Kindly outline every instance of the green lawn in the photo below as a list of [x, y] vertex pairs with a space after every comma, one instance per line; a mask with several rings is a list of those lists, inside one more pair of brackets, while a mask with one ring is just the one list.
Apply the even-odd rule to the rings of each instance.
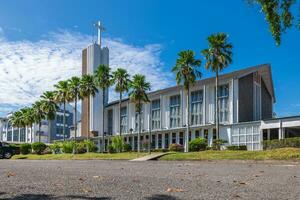
[[300, 148], [282, 148], [280, 149], [271, 150], [263, 151], [233, 151], [229, 150], [221, 151], [213, 151], [213, 150], [197, 152], [183, 153], [174, 153], [166, 155], [160, 158], [160, 160], [293, 160], [300, 161]]
[[20, 159], [39, 160], [95, 160], [99, 159], [100, 160], [128, 160], [137, 158], [143, 156], [147, 155], [147, 153], [141, 153], [132, 152], [128, 153], [112, 153], [114, 154], [106, 153], [104, 154], [100, 153], [92, 153], [78, 154], [72, 155], [74, 154], [55, 154], [37, 155], [33, 154], [23, 155], [16, 155], [11, 158], [14, 159]]

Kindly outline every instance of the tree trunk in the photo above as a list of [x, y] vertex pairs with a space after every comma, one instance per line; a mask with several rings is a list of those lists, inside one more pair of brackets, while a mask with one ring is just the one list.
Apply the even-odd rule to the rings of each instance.
[[[74, 116], [74, 140], [75, 144], [76, 144], [77, 130], [77, 95], [75, 98], [75, 106], [74, 113], [75, 111]], [[75, 145], [73, 149], [73, 152], [75, 155], [76, 151], [76, 145]]]
[[119, 105], [119, 133], [121, 137], [122, 133], [122, 129], [121, 118], [121, 110], [122, 96], [122, 92], [120, 92]]
[[102, 109], [103, 107], [102, 112], [102, 153], [104, 153], [105, 149], [104, 133], [104, 105], [105, 99], [104, 101], [105, 96], [104, 92], [105, 94], [105, 88], [103, 88], [102, 93], [102, 98], [103, 96], [102, 103]]
[[39, 142], [41, 142], [41, 120], [39, 123], [39, 128], [38, 132], [39, 132], [38, 136], [39, 138]]
[[88, 103], [86, 104], [88, 104], [87, 115], [87, 123], [88, 121], [87, 128], [88, 132], [87, 135], [87, 139], [91, 138], [90, 137], [90, 96], [88, 96], [87, 99]]
[[216, 75], [216, 80], [215, 78], [216, 83], [216, 87], [215, 92], [216, 90], [215, 97], [215, 102], [216, 110], [215, 114], [216, 128], [216, 139], [219, 139], [219, 108], [218, 93], [218, 70], [217, 68]]
[[152, 137], [151, 133], [152, 125], [152, 118], [151, 107], [151, 103], [150, 106], [150, 113], [149, 117], [150, 115], [149, 120], [149, 131], [148, 146], [148, 151], [150, 155], [151, 153], [151, 143], [152, 145], [151, 141]]
[[64, 99], [63, 107], [63, 111], [64, 109], [63, 114], [63, 141], [65, 141], [65, 124], [66, 122], [65, 117], [66, 107], [66, 103]]
[[141, 103], [139, 99], [139, 105], [138, 103], [139, 108], [138, 117], [139, 117], [138, 121], [139, 119], [139, 123], [138, 138], [138, 152], [140, 152], [140, 141], [141, 127]]
[[190, 92], [189, 85], [187, 89], [186, 93], [187, 91], [187, 97], [186, 95], [187, 99], [186, 112], [186, 130], [185, 145], [185, 152], [188, 152], [189, 150], [189, 134], [190, 118], [190, 106], [189, 99], [190, 101], [189, 96], [189, 90]]

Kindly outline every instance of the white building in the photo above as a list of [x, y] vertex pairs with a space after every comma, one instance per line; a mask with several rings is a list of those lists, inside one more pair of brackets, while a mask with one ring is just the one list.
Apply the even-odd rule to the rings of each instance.
[[[220, 139], [226, 140], [228, 145], [247, 145], [248, 150], [258, 150], [262, 149], [262, 143], [263, 139], [280, 139], [286, 136], [300, 136], [300, 132], [297, 127], [300, 127], [300, 117], [293, 117], [278, 119], [273, 119], [273, 105], [275, 102], [275, 97], [270, 64], [266, 64], [247, 68], [219, 76], [219, 98]], [[140, 140], [148, 139], [151, 132], [152, 148], [168, 148], [169, 144], [174, 143], [178, 143], [184, 145], [185, 141], [186, 127], [187, 123], [186, 118], [186, 95], [184, 90], [180, 85], [148, 93], [151, 102], [143, 105], [142, 112], [142, 132]], [[137, 149], [137, 140], [138, 122], [134, 104], [128, 99], [123, 99], [121, 111], [119, 110], [118, 101], [112, 102], [108, 102], [108, 98], [102, 99], [102, 90], [96, 97], [83, 100], [82, 107], [81, 130], [81, 136], [91, 135], [98, 145], [102, 144], [102, 136], [105, 136], [104, 143], [106, 148], [112, 136], [119, 135], [119, 123], [122, 123], [122, 135], [125, 141], [131, 144], [133, 149]], [[189, 138], [203, 137], [207, 139], [210, 146], [216, 137], [215, 124], [215, 78], [213, 77], [198, 81], [191, 89], [190, 94], [190, 107], [191, 109]], [[101, 30], [99, 23], [98, 30], [98, 43], [92, 44], [82, 51], [82, 74], [92, 74], [100, 64], [104, 64], [108, 65], [109, 51], [107, 47], [101, 48]], [[108, 96], [108, 91], [104, 91], [107, 98]], [[121, 119], [119, 119], [119, 112], [121, 112]], [[101, 115], [104, 108], [104, 116]], [[102, 122], [104, 117], [104, 127]]]

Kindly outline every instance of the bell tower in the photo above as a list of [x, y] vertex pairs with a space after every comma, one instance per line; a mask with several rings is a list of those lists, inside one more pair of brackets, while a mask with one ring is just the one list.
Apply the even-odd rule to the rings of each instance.
[[[103, 120], [103, 111], [104, 107], [103, 102], [105, 105], [108, 101], [108, 90], [105, 91], [98, 89], [98, 93], [93, 97], [85, 98], [82, 102], [81, 127], [81, 135], [87, 137], [99, 136], [103, 134], [102, 126]], [[82, 75], [87, 74], [93, 75], [98, 66], [102, 64], [105, 65], [109, 65], [109, 48], [101, 46], [101, 34], [104, 29], [99, 20], [94, 26], [97, 28], [98, 33], [97, 42], [94, 42], [85, 48], [82, 52]], [[103, 93], [104, 92], [105, 100], [103, 101]]]

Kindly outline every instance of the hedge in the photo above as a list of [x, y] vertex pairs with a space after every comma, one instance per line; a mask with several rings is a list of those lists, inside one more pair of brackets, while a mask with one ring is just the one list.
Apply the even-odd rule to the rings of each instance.
[[46, 148], [47, 147], [46, 144], [45, 144], [41, 142], [34, 142], [33, 144], [32, 142], [32, 146], [31, 144], [33, 152], [39, 155], [41, 155]]
[[263, 148], [264, 150], [273, 149], [279, 148], [290, 147], [300, 148], [300, 137], [296, 137], [292, 138], [288, 138], [279, 140], [278, 139], [274, 140], [269, 140], [263, 141]]
[[184, 149], [183, 145], [175, 143], [169, 145], [169, 150], [172, 151], [183, 151]]
[[29, 154], [31, 151], [31, 147], [32, 149], [31, 144], [27, 143], [24, 143], [20, 145], [20, 153], [24, 155]]
[[207, 145], [207, 140], [204, 138], [197, 138], [189, 142], [189, 150], [191, 151], [195, 151], [206, 150], [208, 143]]
[[236, 146], [238, 145], [233, 145], [231, 146], [227, 146], [227, 149], [230, 150], [247, 150], [247, 146], [245, 145]]

